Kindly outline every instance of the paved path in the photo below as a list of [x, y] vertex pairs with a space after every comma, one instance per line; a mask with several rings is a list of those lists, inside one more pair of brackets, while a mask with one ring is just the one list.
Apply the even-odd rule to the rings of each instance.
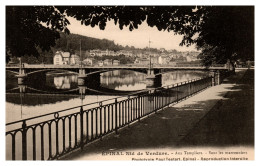
[[193, 129], [179, 144], [179, 146], [225, 146], [229, 145], [234, 146], [254, 146], [254, 70], [248, 70], [241, 80], [235, 81], [231, 78], [235, 78], [237, 76], [233, 76], [226, 82], [231, 83], [236, 83], [229, 92], [224, 95], [225, 99], [218, 101], [216, 105], [213, 108]]
[[86, 146], [83, 151], [78, 150], [62, 158], [62, 160], [96, 160], [101, 158], [117, 160], [117, 156], [109, 156], [109, 158], [102, 156], [102, 152], [107, 152], [130, 151], [148, 149], [153, 150], [158, 149], [177, 148], [191, 146], [201, 147], [208, 146], [246, 145], [253, 146], [254, 138], [254, 71], [240, 70], [234, 75], [224, 80], [224, 83], [218, 86], [209, 88], [200, 93], [193, 96], [184, 101], [163, 110], [141, 121], [134, 124], [129, 128], [125, 128], [119, 131], [118, 135], [113, 134], [106, 137], [101, 141], [98, 141]]

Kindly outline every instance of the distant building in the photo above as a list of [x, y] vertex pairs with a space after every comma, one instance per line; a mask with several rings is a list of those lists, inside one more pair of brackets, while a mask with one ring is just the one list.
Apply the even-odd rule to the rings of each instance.
[[151, 63], [154, 64], [158, 64], [158, 57], [151, 57]]
[[77, 55], [73, 54], [72, 56], [71, 54], [70, 60], [70, 64], [79, 64], [80, 62], [80, 57]]
[[117, 66], [121, 63], [120, 62], [119, 60], [113, 60], [113, 66]]
[[168, 64], [169, 60], [169, 59], [166, 55], [163, 55], [159, 56], [158, 60], [158, 64]]
[[56, 65], [62, 65], [63, 63], [63, 57], [61, 53], [57, 51], [54, 56], [53, 59], [53, 64]]
[[116, 56], [115, 52], [110, 50], [107, 50], [107, 55], [112, 56]]
[[83, 60], [83, 63], [86, 65], [90, 65], [90, 66], [94, 65], [95, 60], [93, 59], [95, 58], [87, 58]]
[[89, 54], [91, 55], [89, 56], [101, 56], [101, 50], [97, 49], [93, 49], [95, 50], [90, 50]]
[[102, 61], [98, 61], [98, 66], [103, 66], [104, 64], [105, 63], [101, 60]]
[[63, 59], [63, 63], [66, 64], [70, 64], [70, 62], [71, 56], [69, 52], [64, 52], [62, 53]]
[[196, 60], [198, 59], [196, 57], [189, 55], [187, 56], [186, 57], [187, 62], [197, 61]]
[[122, 55], [126, 55], [124, 56], [129, 57], [133, 56], [133, 55], [132, 51], [122, 50], [118, 51], [116, 53], [117, 56]]
[[104, 61], [104, 65], [109, 65], [107, 66], [112, 65], [112, 60], [111, 59], [107, 59], [105, 60]]
[[53, 59], [53, 64], [56, 65], [70, 64], [70, 53], [68, 52], [57, 51], [54, 56]]
[[165, 48], [160, 48], [160, 50], [159, 48], [160, 52], [165, 52], [166, 51]]
[[115, 56], [116, 55], [114, 51], [106, 49], [107, 50], [103, 50], [95, 49], [94, 50], [90, 50], [89, 52], [90, 56], [93, 56], [91, 57], [96, 56], [105, 56], [106, 55], [111, 56]]
[[80, 62], [80, 58], [79, 56], [74, 54], [72, 56], [69, 52], [57, 51], [54, 56], [53, 59], [53, 64], [56, 65], [70, 65], [79, 64]]
[[133, 62], [136, 64], [144, 65], [148, 65], [150, 62], [150, 60], [146, 58], [135, 58], [137, 59]]
[[169, 61], [168, 65], [175, 66], [176, 66], [176, 62], [172, 61]]

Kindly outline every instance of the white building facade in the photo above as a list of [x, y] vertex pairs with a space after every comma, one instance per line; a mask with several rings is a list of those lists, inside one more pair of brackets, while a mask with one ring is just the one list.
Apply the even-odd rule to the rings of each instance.
[[57, 51], [54, 56], [53, 59], [53, 64], [56, 65], [70, 65], [79, 64], [80, 60], [79, 56], [74, 54], [72, 56], [69, 52]]

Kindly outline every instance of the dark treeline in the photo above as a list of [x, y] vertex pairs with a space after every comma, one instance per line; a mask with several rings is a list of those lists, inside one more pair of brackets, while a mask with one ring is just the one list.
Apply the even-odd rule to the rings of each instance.
[[124, 49], [124, 47], [120, 45], [114, 43], [114, 41], [109, 40], [105, 39], [101, 39], [93, 38], [85, 36], [74, 34], [70, 34], [68, 35], [64, 33], [60, 33], [60, 39], [56, 40], [56, 44], [54, 48], [57, 49], [59, 49], [65, 51], [73, 51], [80, 50], [80, 40], [81, 42], [81, 47], [82, 51], [90, 50], [93, 49], [97, 49], [104, 50], [106, 49], [114, 51], [118, 51], [122, 49]]

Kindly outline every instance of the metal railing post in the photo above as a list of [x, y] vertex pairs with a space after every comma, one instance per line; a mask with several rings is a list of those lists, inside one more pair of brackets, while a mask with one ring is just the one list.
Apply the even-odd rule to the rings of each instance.
[[117, 114], [118, 116], [117, 111], [117, 97], [115, 100], [115, 131], [117, 135], [118, 133], [118, 124], [117, 123], [118, 119]]
[[41, 126], [41, 160], [44, 160], [44, 135], [43, 137], [44, 131], [42, 130], [44, 130], [43, 126]]
[[25, 119], [22, 124], [22, 160], [27, 160], [27, 137], [26, 139], [27, 127]]
[[84, 147], [83, 129], [83, 106], [81, 106], [80, 109], [80, 123], [81, 133], [80, 131], [81, 135], [80, 140], [81, 144], [80, 142], [81, 148], [82, 151]]
[[130, 105], [128, 104], [130, 104], [129, 100], [130, 102], [129, 97], [128, 95], [127, 104], [128, 108], [127, 106], [128, 110], [128, 116], [127, 114], [128, 118], [127, 117], [128, 121], [128, 126], [130, 129], [130, 120], [131, 122], [130, 115]]
[[163, 96], [164, 98], [163, 93], [163, 91], [161, 89], [161, 106], [160, 107], [162, 111], [164, 107], [164, 101]]
[[140, 123], [140, 95], [138, 95], [138, 120]]
[[171, 94], [172, 96], [171, 91], [172, 86], [170, 89], [170, 85], [167, 92], [168, 94], [168, 107], [170, 107], [171, 99]]
[[178, 82], [176, 87], [177, 91], [176, 93], [177, 97], [177, 100], [176, 100], [178, 104], [179, 98], [178, 93], [179, 87]]

